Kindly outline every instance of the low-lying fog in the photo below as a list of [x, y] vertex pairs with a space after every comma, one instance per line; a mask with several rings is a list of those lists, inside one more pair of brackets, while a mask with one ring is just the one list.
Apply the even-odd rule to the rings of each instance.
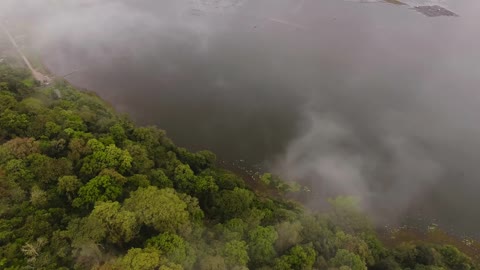
[[[166, 130], [177, 144], [193, 149], [212, 149], [223, 161], [244, 160], [250, 164], [263, 163], [287, 178], [302, 181], [312, 186], [311, 206], [315, 206], [324, 193], [357, 194], [380, 221], [394, 222], [403, 219], [406, 213], [454, 229], [456, 233], [474, 235], [480, 224], [480, 210], [477, 206], [480, 189], [480, 60], [479, 2], [475, 0], [443, 1], [407, 1], [407, 5], [334, 0], [186, 0], [22, 1], [6, 0], [0, 12], [9, 17], [9, 25], [25, 20], [35, 21], [31, 30], [35, 46], [40, 50], [49, 69], [57, 75], [64, 76], [75, 85], [93, 90], [142, 124], [155, 124]], [[443, 5], [460, 17], [427, 17], [412, 9], [416, 5]]]

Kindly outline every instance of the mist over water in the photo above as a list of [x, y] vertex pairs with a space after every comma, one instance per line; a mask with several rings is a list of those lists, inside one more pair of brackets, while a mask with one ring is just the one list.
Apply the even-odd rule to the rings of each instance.
[[[33, 40], [42, 52], [45, 63], [51, 71], [60, 76], [69, 74], [67, 79], [75, 85], [95, 91], [120, 110], [129, 113], [140, 124], [154, 124], [166, 130], [177, 144], [195, 150], [209, 148], [225, 160], [245, 160], [251, 164], [263, 163], [287, 178], [308, 183], [312, 188], [309, 205], [314, 207], [326, 196], [333, 194], [359, 195], [365, 207], [381, 222], [398, 223], [407, 215], [423, 216], [426, 222], [436, 222], [461, 234], [475, 235], [480, 224], [480, 210], [476, 205], [480, 183], [480, 126], [477, 121], [480, 108], [480, 65], [478, 61], [480, 42], [478, 23], [480, 4], [473, 0], [441, 2], [461, 17], [426, 17], [408, 7], [379, 3], [363, 4], [336, 0], [306, 1], [295, 0], [221, 1], [152, 1], [72, 1], [56, 4], [39, 15], [40, 1], [31, 1], [21, 11], [22, 16], [36, 21], [32, 30]], [[3, 4], [16, 11], [16, 0]]]

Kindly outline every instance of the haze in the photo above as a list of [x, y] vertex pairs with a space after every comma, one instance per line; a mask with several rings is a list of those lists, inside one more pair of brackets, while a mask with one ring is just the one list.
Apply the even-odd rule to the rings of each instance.
[[471, 0], [437, 2], [409, 0], [408, 4], [442, 4], [461, 16], [428, 18], [406, 6], [377, 3], [364, 4], [334, 0], [181, 1], [177, 0], [105, 1], [3, 1], [0, 12], [12, 24], [28, 21], [34, 46], [40, 50], [48, 68], [58, 76], [65, 76], [74, 85], [93, 90], [142, 124], [155, 124], [166, 130], [176, 143], [194, 150], [211, 149], [226, 161], [245, 160], [249, 165], [264, 164], [264, 168], [312, 186], [309, 206], [316, 207], [325, 195], [344, 194], [359, 196], [379, 222], [399, 222], [408, 216], [421, 216], [427, 223], [436, 222], [461, 234], [475, 235], [480, 222], [480, 210], [475, 206], [480, 184], [480, 126], [477, 121], [480, 108], [480, 66], [478, 62], [480, 2]]

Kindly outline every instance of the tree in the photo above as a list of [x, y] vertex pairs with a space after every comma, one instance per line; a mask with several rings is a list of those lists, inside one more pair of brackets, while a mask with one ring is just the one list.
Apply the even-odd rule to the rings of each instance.
[[316, 259], [316, 253], [312, 246], [302, 246], [296, 245], [290, 249], [288, 253], [282, 256], [276, 260], [274, 269], [279, 270], [287, 269], [298, 270], [312, 270]]
[[91, 151], [90, 147], [88, 147], [87, 142], [82, 138], [73, 138], [70, 142], [68, 146], [69, 149], [68, 158], [74, 162], [78, 161], [86, 155], [90, 153]]
[[395, 260], [400, 263], [402, 267], [407, 268], [414, 268], [417, 263], [416, 260], [418, 253], [418, 251], [413, 243], [401, 243], [394, 251]]
[[110, 145], [105, 147], [101, 142], [95, 139], [93, 139], [88, 141], [87, 145], [93, 152], [92, 154], [84, 158], [84, 162], [80, 172], [88, 176], [93, 176], [97, 174], [102, 170], [107, 168], [116, 170], [121, 173], [128, 171], [132, 165], [132, 158], [128, 152], [119, 148], [114, 145]]
[[173, 183], [166, 175], [161, 169], [154, 169], [150, 171], [149, 177], [151, 184], [160, 188], [173, 188]]
[[219, 189], [214, 180], [213, 177], [209, 176], [197, 176], [194, 185], [194, 193], [199, 197], [203, 197], [204, 195], [214, 193], [218, 191]]
[[225, 219], [229, 219], [237, 216], [241, 216], [245, 211], [249, 209], [252, 203], [253, 203], [254, 195], [251, 191], [245, 189], [239, 188], [235, 188], [233, 191], [227, 190], [222, 191], [215, 199], [214, 204], [217, 212]]
[[20, 112], [24, 112], [30, 115], [33, 115], [44, 114], [47, 110], [43, 101], [37, 98], [31, 97], [27, 97], [22, 100], [18, 105], [18, 109]]
[[265, 212], [265, 209], [261, 209], [254, 207], [255, 208], [250, 208], [246, 211], [240, 216], [246, 223], [249, 230], [253, 229], [260, 225], [264, 219], [266, 215], [266, 211], [268, 211], [268, 208]]
[[38, 154], [33, 154], [35, 155], [30, 155], [28, 159], [30, 164], [30, 169], [34, 175], [37, 180], [45, 186], [49, 184], [53, 183], [57, 181], [59, 177], [66, 175], [70, 175], [72, 172], [72, 164], [68, 159], [64, 158], [58, 159], [54, 159], [44, 155]]
[[[165, 174], [170, 178], [175, 180], [175, 172], [178, 166], [183, 165], [177, 158], [175, 153], [171, 151], [167, 151], [165, 155], [162, 155], [155, 160], [155, 161], [158, 165], [159, 166], [164, 169]], [[174, 183], [174, 185], [177, 189], [177, 183]]]
[[65, 194], [70, 202], [71, 201], [72, 201], [75, 196], [76, 196], [79, 189], [82, 185], [81, 181], [74, 175], [70, 175], [68, 176], [63, 176], [58, 179], [57, 189], [61, 194]]
[[165, 137], [165, 132], [153, 126], [148, 126], [150, 127], [138, 127], [134, 129], [133, 136], [136, 141], [140, 142], [144, 145], [149, 149], [154, 148], [154, 147], [159, 145]]
[[336, 233], [335, 237], [337, 241], [337, 246], [343, 249], [345, 249], [355, 254], [360, 256], [367, 263], [367, 267], [375, 264], [375, 259], [367, 244], [360, 237], [356, 237], [349, 234], [345, 234], [342, 230]]
[[372, 263], [376, 264], [382, 260], [386, 257], [387, 257], [387, 251], [383, 244], [378, 238], [375, 232], [366, 232], [361, 234], [361, 239], [367, 244], [370, 255], [373, 260], [370, 262], [369, 267], [373, 266]]
[[47, 121], [45, 124], [45, 136], [48, 136], [46, 137], [51, 138], [57, 135], [62, 131], [62, 127], [54, 122], [50, 121]]
[[243, 239], [243, 237], [247, 229], [247, 225], [242, 219], [238, 218], [234, 218], [234, 219], [229, 220], [224, 224], [223, 229], [223, 237], [227, 240], [239, 240]]
[[196, 153], [192, 153], [188, 151], [184, 148], [177, 148], [176, 152], [180, 161], [185, 164], [187, 164], [191, 167], [194, 172], [198, 173], [208, 168], [213, 166], [216, 160], [216, 155], [208, 151], [200, 151]]
[[417, 251], [416, 261], [417, 263], [418, 264], [436, 266], [441, 266], [443, 265], [442, 260], [442, 255], [431, 245], [421, 244], [416, 247]]
[[134, 239], [139, 231], [140, 227], [135, 214], [129, 211], [122, 209], [120, 203], [116, 202], [99, 202], [94, 208], [89, 218], [97, 219], [101, 223], [104, 228], [106, 232], [106, 237], [109, 242], [116, 244], [127, 243]]
[[17, 101], [12, 93], [5, 91], [7, 87], [5, 86], [4, 86], [0, 88], [0, 112], [2, 112], [8, 109], [13, 109], [17, 107]]
[[215, 256], [209, 255], [205, 257], [200, 261], [200, 265], [199, 269], [202, 270], [222, 270], [227, 269], [225, 262], [223, 257], [216, 255], [218, 256]]
[[377, 261], [375, 265], [369, 268], [369, 269], [376, 270], [402, 270], [403, 268], [397, 263], [393, 257], [388, 257]]
[[301, 232], [303, 228], [301, 223], [297, 221], [295, 222], [290, 222], [286, 221], [276, 225], [275, 228], [279, 236], [275, 244], [276, 250], [280, 253], [282, 253], [296, 244], [301, 242], [302, 239]]
[[223, 257], [225, 258], [225, 262], [226, 264], [229, 268], [233, 268], [237, 266], [246, 266], [249, 261], [248, 248], [247, 244], [245, 241], [233, 240], [226, 243], [223, 249]]
[[148, 247], [152, 247], [159, 250], [171, 261], [175, 263], [181, 264], [188, 269], [192, 267], [196, 260], [196, 257], [192, 249], [186, 241], [181, 237], [175, 234], [168, 232], [166, 232], [151, 238], [147, 240], [146, 245]]
[[29, 117], [25, 114], [21, 114], [15, 111], [9, 110], [11, 109], [7, 109], [0, 113], [0, 135], [6, 136], [8, 133], [9, 137], [20, 136], [24, 135], [28, 127], [29, 123]]
[[83, 120], [78, 114], [73, 111], [69, 110], [58, 109], [55, 113], [56, 123], [59, 123], [62, 127], [62, 129], [66, 129], [69, 128], [76, 131], [84, 131], [88, 130]]
[[118, 265], [119, 269], [140, 270], [155, 270], [159, 268], [161, 264], [161, 251], [151, 248], [143, 249], [135, 248], [131, 248], [124, 257], [120, 259]]
[[114, 200], [122, 194], [122, 188], [120, 184], [111, 177], [107, 175], [101, 175], [103, 176], [98, 176], [92, 179], [86, 184], [79, 189], [78, 193], [78, 197], [74, 199], [72, 205], [75, 207], [79, 207], [92, 205], [98, 201], [103, 201]]
[[361, 212], [358, 206], [358, 200], [354, 198], [350, 197], [345, 197], [342, 196], [329, 200], [332, 210], [329, 216], [333, 223], [338, 226], [344, 231], [348, 233], [355, 234], [360, 234], [364, 232], [372, 231], [372, 227], [365, 214]]
[[106, 236], [106, 229], [101, 222], [101, 220], [94, 218], [84, 217], [86, 218], [73, 218], [68, 224], [67, 230], [64, 232], [67, 239], [71, 240], [71, 248], [78, 250], [90, 245], [96, 245], [103, 241]]
[[232, 190], [236, 187], [243, 188], [245, 188], [245, 183], [242, 178], [235, 174], [231, 172], [224, 170], [219, 169], [215, 168], [217, 169], [208, 169], [202, 172], [201, 175], [208, 175], [213, 177], [220, 190]]
[[197, 152], [196, 155], [201, 156], [202, 156], [205, 162], [205, 168], [202, 169], [204, 169], [209, 167], [213, 167], [215, 163], [217, 158], [215, 154], [210, 151], [204, 150]]
[[147, 187], [151, 184], [147, 176], [142, 174], [136, 174], [127, 178], [127, 189], [128, 191], [132, 190], [136, 190], [139, 187]]
[[25, 193], [21, 188], [16, 182], [12, 180], [7, 178], [2, 170], [0, 170], [0, 203], [2, 210], [0, 210], [0, 215], [2, 215], [4, 211], [7, 211], [7, 206], [6, 208], [4, 204], [16, 203], [23, 201], [25, 197]]
[[48, 240], [47, 239], [42, 237], [43, 238], [38, 238], [36, 242], [32, 244], [30, 243], [26, 243], [26, 244], [22, 246], [21, 250], [23, 254], [27, 257], [28, 257], [28, 260], [30, 263], [35, 261], [40, 254], [41, 251], [43, 247], [47, 244]]
[[32, 154], [41, 152], [40, 151], [39, 144], [38, 140], [37, 142], [34, 138], [14, 138], [3, 145], [8, 152], [15, 158], [19, 159], [23, 159]]
[[37, 186], [33, 186], [31, 190], [30, 197], [30, 201], [34, 206], [39, 208], [45, 206], [47, 203], [48, 202], [47, 197], [47, 193], [41, 189]]
[[187, 204], [187, 210], [190, 216], [191, 221], [197, 223], [202, 223], [203, 218], [204, 220], [205, 215], [201, 208], [200, 208], [198, 199], [187, 194], [181, 193], [177, 194], [181, 200]]
[[336, 254], [335, 257], [330, 260], [330, 264], [331, 266], [340, 268], [345, 266], [350, 268], [352, 270], [366, 270], [367, 268], [365, 263], [360, 257], [360, 256], [354, 254], [347, 250], [343, 249], [339, 249]]
[[439, 249], [440, 253], [441, 254], [442, 254], [445, 265], [451, 269], [466, 270], [472, 269], [471, 263], [471, 259], [464, 254], [459, 251], [456, 247], [449, 245], [445, 245]]
[[126, 132], [125, 131], [121, 124], [117, 123], [115, 124], [109, 128], [109, 133], [113, 138], [117, 146], [118, 145], [123, 145], [123, 143], [127, 138]]
[[179, 165], [175, 168], [174, 175], [174, 187], [180, 190], [191, 194], [194, 190], [194, 186], [195, 178], [194, 172], [191, 170], [189, 165], [185, 165], [181, 164], [183, 165]]
[[126, 149], [132, 158], [132, 163], [131, 170], [132, 172], [142, 174], [147, 172], [155, 166], [154, 162], [148, 157], [148, 153], [145, 147], [139, 144], [131, 144], [126, 147]]
[[189, 214], [187, 210], [187, 204], [179, 198], [179, 197], [173, 189], [161, 189], [151, 186], [147, 188], [139, 188], [138, 190], [131, 193], [129, 198], [124, 202], [124, 208], [127, 210], [135, 213], [140, 222], [152, 227], [158, 231], [163, 232], [170, 232], [175, 233], [184, 230], [189, 224]]
[[132, 270], [181, 270], [183, 269], [180, 265], [173, 263], [162, 257], [162, 255], [160, 251], [153, 248], [149, 248], [141, 249], [137, 248], [133, 248], [128, 250], [127, 254], [116, 263], [116, 269], [121, 270], [125, 269]]
[[259, 266], [271, 263], [275, 257], [276, 253], [274, 247], [274, 242], [278, 239], [278, 235], [273, 226], [266, 227], [258, 226], [256, 228], [249, 232], [249, 255], [251, 259], [255, 266]]
[[271, 173], [264, 173], [260, 178], [260, 180], [264, 185], [269, 186], [272, 184], [273, 178], [272, 180], [273, 176]]
[[34, 176], [31, 171], [27, 167], [25, 160], [16, 159], [12, 159], [5, 164], [4, 168], [7, 179], [20, 185], [24, 190], [28, 190], [31, 186]]

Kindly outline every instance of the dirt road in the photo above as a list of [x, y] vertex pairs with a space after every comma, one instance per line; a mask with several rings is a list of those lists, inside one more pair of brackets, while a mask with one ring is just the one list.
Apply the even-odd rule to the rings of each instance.
[[11, 34], [8, 30], [4, 25], [4, 24], [0, 22], [0, 26], [4, 32], [6, 34], [12, 45], [30, 70], [34, 78], [44, 84], [49, 84], [52, 80], [47, 76], [35, 70], [28, 59], [21, 50], [17, 43]]

